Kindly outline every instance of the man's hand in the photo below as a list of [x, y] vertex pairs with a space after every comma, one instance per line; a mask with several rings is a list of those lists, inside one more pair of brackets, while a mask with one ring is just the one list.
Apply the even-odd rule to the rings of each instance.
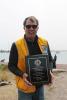
[[54, 79], [55, 76], [54, 75], [50, 70], [50, 73], [53, 79]]
[[50, 72], [52, 79], [52, 84], [55, 77], [54, 74], [50, 71]]
[[28, 74], [26, 73], [23, 74], [23, 79], [26, 84], [30, 86], [32, 86], [32, 84], [27, 80]]

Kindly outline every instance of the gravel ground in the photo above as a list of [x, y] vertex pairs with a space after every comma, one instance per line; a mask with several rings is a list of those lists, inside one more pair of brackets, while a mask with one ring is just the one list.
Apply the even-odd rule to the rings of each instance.
[[51, 86], [47, 86], [45, 87], [46, 89], [46, 100], [51, 100], [49, 99], [54, 100], [67, 100], [67, 72], [61, 72], [63, 73], [58, 73], [55, 77], [53, 84]]

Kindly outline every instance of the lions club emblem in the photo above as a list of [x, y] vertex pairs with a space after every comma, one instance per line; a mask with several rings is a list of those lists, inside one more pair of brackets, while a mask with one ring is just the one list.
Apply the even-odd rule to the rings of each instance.
[[36, 66], [40, 66], [41, 65], [41, 61], [38, 59], [34, 61], [34, 63]]

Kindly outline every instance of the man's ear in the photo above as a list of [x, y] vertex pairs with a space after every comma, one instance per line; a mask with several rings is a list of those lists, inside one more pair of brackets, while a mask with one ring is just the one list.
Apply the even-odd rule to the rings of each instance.
[[25, 30], [25, 27], [22, 28]]
[[37, 31], [39, 28], [40, 27], [37, 27]]

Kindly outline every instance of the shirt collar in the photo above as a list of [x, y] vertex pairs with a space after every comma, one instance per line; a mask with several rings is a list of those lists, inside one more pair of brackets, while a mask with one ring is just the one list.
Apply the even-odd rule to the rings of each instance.
[[33, 42], [38, 40], [38, 36], [36, 34], [34, 41], [31, 41], [26, 38], [26, 35], [24, 35], [24, 39], [28, 42]]

